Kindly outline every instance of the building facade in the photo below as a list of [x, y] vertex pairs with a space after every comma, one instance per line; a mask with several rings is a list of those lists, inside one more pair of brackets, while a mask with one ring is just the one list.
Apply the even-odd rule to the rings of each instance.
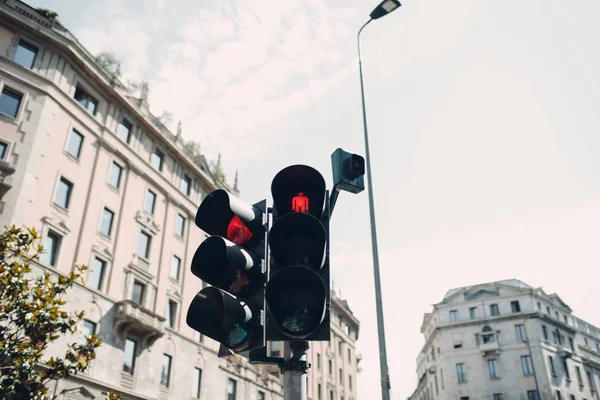
[[600, 329], [574, 316], [570, 307], [556, 294], [547, 294], [540, 288], [534, 288], [518, 280], [506, 280], [450, 290], [441, 302], [433, 306], [432, 312], [424, 315], [421, 331], [425, 339], [425, 344], [417, 358], [418, 385], [410, 400], [450, 399], [471, 400], [598, 400], [600, 383]]
[[[50, 392], [60, 399], [100, 399], [110, 390], [123, 394], [125, 399], [224, 399], [273, 400], [282, 398], [282, 380], [274, 367], [251, 365], [241, 356], [218, 358], [219, 344], [194, 332], [184, 321], [188, 306], [203, 284], [187, 269], [197, 247], [207, 236], [193, 225], [196, 209], [206, 194], [220, 187], [236, 195], [238, 191], [213, 172], [201, 155], [188, 153], [179, 134], [173, 135], [150, 111], [143, 91], [136, 95], [107, 70], [58, 22], [17, 0], [0, 0], [0, 226], [10, 225], [35, 227], [41, 234], [46, 251], [34, 266], [37, 273], [69, 274], [75, 264], [88, 264], [84, 284], [74, 286], [67, 300], [67, 309], [86, 311], [78, 334], [62, 337], [48, 349], [46, 356], [60, 355], [65, 344], [95, 333], [104, 341], [88, 371], [80, 376], [52, 383]], [[331, 324], [336, 346], [314, 345], [311, 351], [331, 364], [328, 376], [314, 365], [308, 376], [310, 388], [322, 385], [323, 396], [313, 395], [313, 399], [356, 399], [356, 364], [355, 343], [359, 327], [346, 302], [334, 296], [331, 303], [336, 320]], [[275, 355], [282, 346], [275, 344], [271, 350]]]

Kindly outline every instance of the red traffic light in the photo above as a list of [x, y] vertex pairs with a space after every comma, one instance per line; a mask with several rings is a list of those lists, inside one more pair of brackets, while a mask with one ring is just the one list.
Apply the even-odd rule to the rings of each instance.
[[253, 234], [236, 214], [231, 220], [228, 225], [227, 230], [227, 239], [236, 244], [241, 245], [246, 243], [252, 238]]
[[322, 213], [325, 199], [326, 187], [325, 181], [322, 175], [314, 168], [304, 165], [292, 165], [280, 171], [274, 178], [272, 182], [271, 189], [273, 197], [275, 213], [274, 214], [276, 219], [289, 213], [294, 212], [307, 213], [320, 218]]
[[292, 202], [292, 210], [295, 212], [299, 212], [304, 213], [308, 212], [309, 208], [309, 197], [305, 196], [303, 192], [299, 192], [298, 195], [293, 197]]

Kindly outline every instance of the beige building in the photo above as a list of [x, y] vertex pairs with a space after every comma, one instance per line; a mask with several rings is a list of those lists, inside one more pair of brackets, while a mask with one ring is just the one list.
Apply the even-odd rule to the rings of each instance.
[[424, 315], [421, 331], [425, 339], [425, 344], [417, 358], [418, 387], [409, 399], [414, 400], [446, 399], [473, 400], [588, 400], [597, 399], [600, 385], [600, 329], [572, 315], [572, 309], [556, 294], [547, 294], [540, 288], [533, 288], [518, 280], [506, 280], [450, 290], [440, 303], [434, 305], [433, 311]]
[[[206, 194], [220, 187], [237, 195], [237, 189], [228, 185], [210, 169], [203, 157], [186, 153], [181, 136], [173, 134], [149, 111], [144, 92], [134, 93], [96, 63], [95, 59], [63, 26], [20, 1], [0, 0], [0, 225], [34, 226], [41, 232], [47, 252], [35, 266], [38, 272], [69, 273], [74, 264], [88, 264], [84, 284], [73, 288], [67, 307], [86, 310], [85, 319], [80, 328], [84, 334], [96, 333], [104, 342], [86, 375], [53, 383], [50, 390], [61, 399], [100, 399], [110, 389], [123, 393], [126, 399], [281, 399], [281, 379], [268, 368], [250, 365], [244, 358], [236, 356], [219, 359], [217, 343], [196, 333], [185, 322], [186, 309], [202, 284], [187, 268], [195, 251], [206, 235], [192, 224], [197, 207]], [[310, 381], [322, 386], [323, 394], [332, 390], [337, 400], [356, 398], [356, 368], [354, 344], [358, 333], [358, 323], [344, 301], [335, 298], [332, 302], [338, 318], [332, 329], [337, 340], [330, 355], [325, 347], [319, 350], [325, 367], [330, 359], [336, 369], [328, 375], [314, 370]], [[80, 340], [81, 334], [76, 337], [63, 337], [47, 354], [62, 353], [61, 347], [66, 341]], [[338, 345], [345, 357], [337, 356]]]

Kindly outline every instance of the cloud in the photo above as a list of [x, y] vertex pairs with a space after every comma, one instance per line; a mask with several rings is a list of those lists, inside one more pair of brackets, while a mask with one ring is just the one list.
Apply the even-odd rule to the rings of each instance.
[[352, 10], [345, 8], [331, 8], [321, 1], [302, 2], [297, 0], [280, 2], [275, 6], [271, 0], [245, 1], [232, 3], [220, 2], [199, 10], [178, 30], [176, 40], [169, 45], [156, 74], [151, 81], [150, 105], [157, 114], [165, 108], [183, 120], [185, 137], [202, 142], [204, 151], [213, 156], [221, 149], [227, 147], [227, 157], [232, 158], [249, 151], [253, 142], [258, 142], [261, 127], [277, 124], [295, 110], [306, 106], [336, 86], [349, 75], [348, 62], [338, 47], [348, 33], [345, 25], [354, 14]]

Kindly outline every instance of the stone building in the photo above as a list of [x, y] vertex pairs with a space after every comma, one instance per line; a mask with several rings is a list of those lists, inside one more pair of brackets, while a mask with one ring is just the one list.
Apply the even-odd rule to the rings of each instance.
[[552, 400], [597, 400], [600, 381], [600, 329], [574, 316], [570, 307], [556, 294], [547, 294], [540, 288], [534, 288], [518, 280], [506, 280], [450, 290], [441, 302], [434, 305], [432, 312], [424, 314], [421, 330], [425, 339], [425, 344], [417, 358], [418, 387], [409, 399], [414, 400], [446, 399], [475, 400]]
[[[172, 134], [149, 110], [145, 92], [134, 93], [103, 67], [58, 21], [18, 0], [0, 0], [0, 225], [37, 227], [47, 251], [35, 265], [36, 271], [67, 275], [76, 263], [89, 265], [84, 284], [73, 287], [66, 307], [85, 310], [85, 318], [76, 337], [62, 337], [45, 355], [62, 354], [66, 341], [82, 340], [83, 334], [97, 334], [104, 342], [86, 375], [52, 383], [50, 392], [60, 399], [99, 399], [110, 389], [124, 394], [124, 399], [282, 399], [282, 381], [273, 368], [250, 365], [244, 357], [217, 358], [219, 344], [196, 333], [184, 323], [188, 305], [203, 285], [187, 268], [205, 234], [192, 224], [196, 210], [206, 193], [219, 188], [238, 194], [200, 155], [187, 152], [181, 136]], [[334, 297], [332, 303], [337, 318], [332, 328], [343, 359], [335, 352], [320, 351], [325, 360], [329, 358], [344, 376], [334, 383], [316, 370], [310, 379], [342, 400], [356, 399], [355, 343], [359, 325], [344, 301]]]

